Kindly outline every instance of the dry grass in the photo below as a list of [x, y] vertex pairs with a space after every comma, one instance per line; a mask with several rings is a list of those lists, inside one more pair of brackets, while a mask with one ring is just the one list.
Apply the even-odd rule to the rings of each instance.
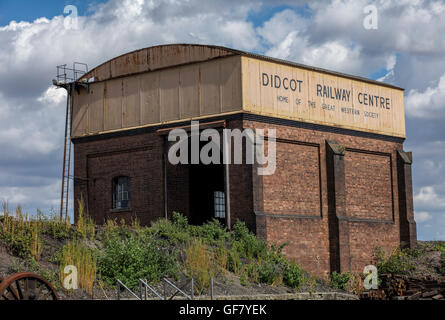
[[199, 295], [210, 287], [210, 278], [215, 276], [216, 270], [214, 263], [213, 256], [205, 244], [200, 241], [195, 239], [190, 243], [186, 249], [185, 268], [186, 273], [189, 277], [193, 277], [195, 285], [195, 289]]
[[41, 255], [43, 250], [43, 243], [41, 239], [41, 233], [40, 235], [41, 226], [41, 222], [39, 221], [34, 221], [32, 222], [31, 223], [32, 227], [31, 228], [31, 237], [32, 241], [31, 242], [31, 246], [30, 250], [31, 254], [37, 261], [40, 260]]
[[73, 265], [77, 268], [77, 272], [78, 288], [85, 289], [87, 292], [92, 293], [93, 286], [96, 279], [96, 273], [97, 267], [96, 262], [96, 258], [93, 250], [89, 248], [79, 240], [73, 240], [65, 245], [62, 250], [60, 261], [60, 277], [62, 284], [66, 275], [64, 273], [64, 268], [69, 265]]
[[84, 208], [85, 208], [83, 198], [81, 198], [78, 202], [78, 217], [76, 225], [77, 232], [85, 239], [89, 239], [90, 241], [94, 241], [95, 235], [95, 226], [93, 221], [91, 217], [85, 215]]
[[2, 204], [3, 210], [2, 224], [0, 222], [0, 235], [6, 242], [12, 251], [22, 257], [31, 256], [36, 260], [40, 259], [43, 249], [43, 242], [41, 236], [41, 230], [43, 223], [40, 217], [38, 216], [31, 220], [28, 214], [23, 214], [21, 206], [17, 207], [14, 214], [9, 213], [7, 202]]

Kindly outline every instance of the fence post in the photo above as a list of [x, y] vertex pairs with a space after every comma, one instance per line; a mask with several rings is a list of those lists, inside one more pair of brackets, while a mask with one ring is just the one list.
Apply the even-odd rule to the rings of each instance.
[[120, 284], [118, 280], [117, 283], [117, 300], [120, 300]]
[[192, 277], [191, 279], [191, 298], [193, 301], [194, 297], [194, 281]]
[[211, 277], [210, 280], [210, 287], [211, 293], [210, 291], [211, 296], [211, 300], [213, 300], [214, 294], [213, 281], [213, 277]]

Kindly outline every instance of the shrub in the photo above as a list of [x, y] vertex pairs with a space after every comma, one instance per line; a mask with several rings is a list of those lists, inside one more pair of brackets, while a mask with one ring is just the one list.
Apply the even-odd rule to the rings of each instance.
[[[0, 231], [0, 236], [6, 245], [6, 246], [11, 253], [22, 258], [28, 258], [31, 256], [31, 252], [33, 240], [33, 229], [28, 215], [23, 214], [20, 206], [18, 206], [14, 216], [11, 216], [8, 211], [6, 204], [3, 204], [3, 222]], [[39, 238], [34, 237], [37, 241], [40, 245]]]
[[[49, 219], [46, 220], [46, 222], [47, 228], [42, 228], [42, 232], [49, 235], [54, 239], [63, 239], [72, 238], [74, 232], [72, 228], [70, 223], [69, 218], [64, 219], [55, 214], [52, 214]], [[46, 219], [45, 218], [42, 214], [42, 219]]]
[[219, 244], [223, 245], [228, 238], [228, 234], [226, 230], [217, 219], [212, 219], [206, 223], [201, 226], [197, 226], [192, 229], [192, 234], [196, 237], [200, 238], [206, 243], [211, 245], [215, 245]]
[[242, 265], [241, 260], [238, 250], [234, 247], [232, 247], [228, 252], [227, 269], [231, 272], [232, 272], [236, 274], [240, 271], [241, 263]]
[[176, 277], [179, 267], [176, 252], [170, 252], [165, 242], [154, 240], [151, 235], [144, 233], [139, 234], [133, 233], [129, 233], [125, 235], [116, 234], [104, 240], [104, 247], [98, 261], [99, 271], [104, 283], [110, 286], [115, 286], [117, 278], [131, 288], [136, 288], [138, 284], [138, 279], [145, 279], [149, 282], [157, 282], [165, 275]]
[[389, 256], [385, 256], [384, 252], [381, 248], [377, 247], [375, 256], [377, 262], [376, 266], [379, 274], [391, 273], [402, 274], [406, 274], [407, 272], [415, 269], [415, 266], [409, 254], [409, 249], [401, 250], [400, 248], [396, 248]]
[[438, 243], [434, 245], [434, 249], [438, 251], [441, 251], [442, 253], [445, 252], [445, 242], [441, 242], [439, 243]]
[[269, 285], [277, 284], [281, 283], [282, 279], [282, 270], [280, 264], [279, 264], [272, 260], [265, 260], [257, 264], [258, 270], [258, 282], [263, 283], [265, 283]]
[[350, 272], [346, 272], [341, 274], [335, 271], [331, 273], [330, 280], [330, 286], [336, 288], [341, 289], [346, 291], [350, 288], [348, 284], [351, 278], [351, 276]]
[[232, 236], [233, 236], [232, 245], [239, 253], [242, 258], [255, 259], [261, 258], [267, 256], [268, 252], [268, 248], [267, 243], [263, 240], [258, 238], [252, 233], [248, 229], [243, 222], [238, 220], [233, 227]]
[[172, 221], [164, 218], [160, 219], [155, 222], [153, 222], [150, 231], [152, 234], [156, 236], [166, 240], [171, 244], [181, 243], [185, 243], [191, 240], [191, 236], [189, 232], [190, 228], [189, 227], [187, 218], [178, 213], [174, 212], [173, 214]]
[[298, 288], [301, 284], [303, 280], [303, 271], [301, 267], [293, 261], [289, 261], [291, 262], [286, 263], [283, 272], [283, 279], [284, 283], [290, 287], [294, 288]]

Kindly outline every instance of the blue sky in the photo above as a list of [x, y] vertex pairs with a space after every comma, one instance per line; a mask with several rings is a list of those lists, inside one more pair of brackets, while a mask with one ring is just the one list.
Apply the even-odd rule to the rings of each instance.
[[0, 25], [7, 25], [11, 20], [22, 21], [33, 21], [38, 18], [42, 17], [51, 18], [55, 16], [62, 15], [66, 5], [73, 5], [77, 7], [79, 15], [88, 15], [92, 13], [90, 5], [93, 9], [96, 4], [107, 1], [96, 0], [94, 1], [70, 0], [45, 0], [36, 2], [31, 0], [26, 1], [8, 0], [0, 0]]
[[[414, 161], [413, 165], [414, 203], [419, 239], [445, 239], [445, 77], [445, 2], [439, 0], [409, 1], [326, 0], [319, 1], [195, 0], [180, 1], [162, 0], [145, 1], [105, 0], [86, 1], [74, 0], [24, 1], [0, 0], [0, 151], [0, 200], [8, 200], [11, 206], [22, 204], [26, 211], [33, 212], [37, 208], [47, 211], [52, 207], [57, 208], [59, 198], [65, 98], [63, 92], [51, 86], [57, 64], [81, 61], [92, 67], [125, 52], [153, 45], [180, 42], [216, 44], [388, 82], [405, 88], [406, 124], [407, 139], [404, 146], [405, 150], [413, 152]], [[375, 3], [378, 10], [378, 27], [375, 31], [363, 28], [363, 8], [370, 3]], [[71, 30], [64, 27], [63, 10], [66, 5], [77, 6], [79, 16], [77, 28]]]

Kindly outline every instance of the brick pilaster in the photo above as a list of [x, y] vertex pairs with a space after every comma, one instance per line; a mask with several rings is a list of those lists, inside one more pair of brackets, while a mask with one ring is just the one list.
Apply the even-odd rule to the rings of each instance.
[[351, 263], [350, 258], [349, 231], [349, 227], [346, 209], [345, 169], [344, 157], [345, 151], [345, 147], [340, 145], [335, 141], [327, 141], [326, 142], [327, 168], [328, 188], [328, 216], [329, 230], [331, 271], [344, 272], [350, 270]]
[[413, 197], [412, 182], [412, 153], [410, 152], [398, 151], [397, 162], [398, 160], [398, 188], [399, 196], [400, 240], [401, 246], [411, 248], [415, 245], [417, 240], [416, 223], [414, 219]]

